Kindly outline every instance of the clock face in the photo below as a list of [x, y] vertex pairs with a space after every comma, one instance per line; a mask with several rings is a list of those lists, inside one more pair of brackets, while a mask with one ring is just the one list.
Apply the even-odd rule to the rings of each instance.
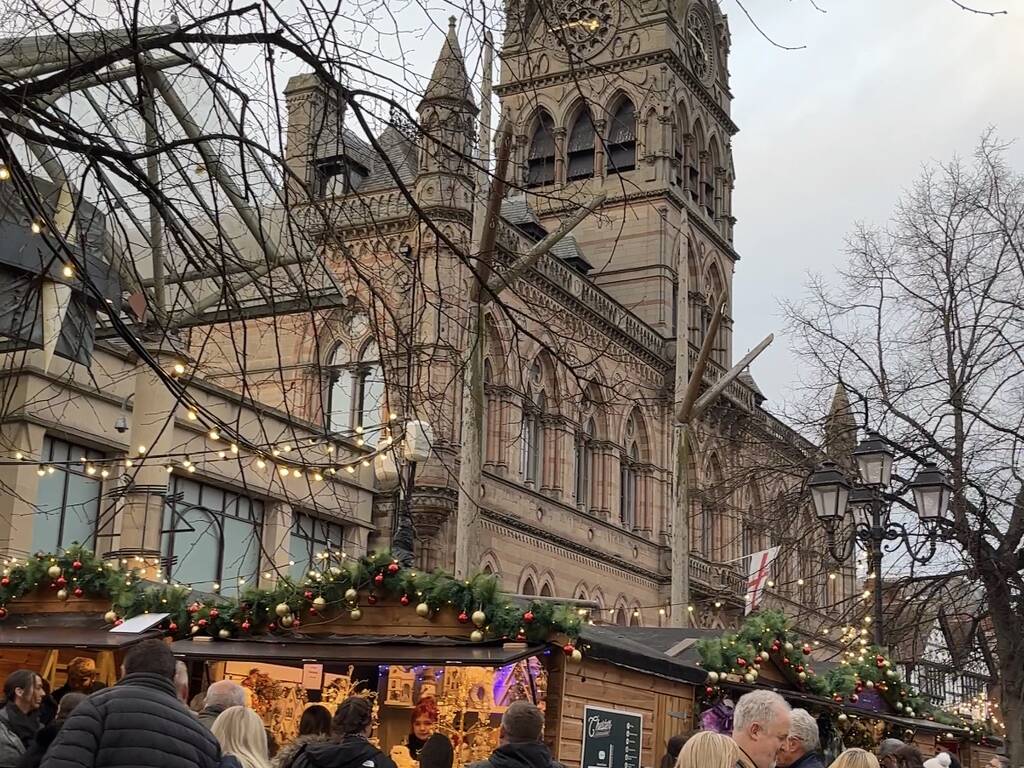
[[600, 0], [557, 0], [553, 4], [548, 34], [553, 38], [553, 48], [569, 54], [571, 58], [586, 59], [594, 57], [606, 47], [610, 41], [613, 24], [613, 3]]
[[696, 75], [703, 83], [708, 84], [712, 83], [714, 72], [714, 43], [710, 23], [704, 14], [696, 10], [691, 10], [687, 17], [685, 32], [686, 49], [688, 53], [690, 66]]

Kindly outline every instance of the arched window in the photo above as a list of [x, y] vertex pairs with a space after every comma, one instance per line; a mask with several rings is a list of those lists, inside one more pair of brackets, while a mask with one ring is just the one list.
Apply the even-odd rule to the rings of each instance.
[[492, 367], [489, 359], [485, 359], [483, 366], [483, 379], [484, 397], [480, 438], [481, 444], [480, 448], [483, 461], [487, 463], [493, 461], [489, 431], [494, 423], [492, 412], [493, 404], [490, 389], [493, 379]]
[[621, 458], [620, 463], [620, 517], [623, 527], [628, 530], [633, 530], [637, 523], [637, 466], [639, 462], [639, 450], [635, 439], [631, 444], [626, 455]]
[[551, 586], [549, 582], [545, 582], [542, 587], [540, 591], [540, 596], [545, 597], [553, 597], [553, 592]]
[[639, 609], [635, 608], [632, 612], [630, 617], [629, 626], [633, 627], [637, 627], [641, 626], [641, 615]]
[[613, 114], [607, 144], [607, 168], [609, 173], [618, 173], [633, 170], [636, 164], [636, 122], [634, 104], [628, 99], [623, 99]]
[[628, 621], [626, 609], [623, 607], [619, 607], [615, 613], [615, 617], [614, 621], [615, 625], [624, 627], [628, 625]]
[[542, 464], [543, 440], [543, 434], [542, 415], [546, 406], [545, 394], [542, 390], [534, 399], [528, 397], [524, 402], [523, 409], [522, 432], [522, 455], [521, 462], [524, 481], [539, 484]]
[[593, 418], [588, 418], [576, 436], [575, 449], [575, 499], [577, 507], [583, 510], [588, 510], [592, 502], [591, 493], [593, 473], [595, 462], [595, 449], [594, 444], [595, 426]]
[[540, 111], [537, 124], [530, 142], [527, 163], [527, 187], [534, 187], [553, 183], [555, 172], [555, 156], [554, 127], [552, 117], [545, 111]]
[[567, 150], [567, 180], [589, 178], [594, 175], [595, 131], [589, 110], [585, 107], [577, 118], [570, 133]]
[[521, 594], [529, 596], [534, 596], [537, 594], [536, 585], [531, 575], [524, 580], [521, 590]]
[[361, 433], [367, 445], [375, 447], [380, 436], [380, 427], [384, 420], [382, 413], [385, 396], [384, 376], [377, 344], [371, 340], [364, 348], [360, 358], [355, 391], [355, 401], [356, 431]]
[[348, 348], [343, 344], [339, 344], [332, 355], [331, 364], [331, 383], [329, 392], [327, 426], [331, 432], [348, 432], [353, 426], [354, 373], [351, 367], [351, 361]]

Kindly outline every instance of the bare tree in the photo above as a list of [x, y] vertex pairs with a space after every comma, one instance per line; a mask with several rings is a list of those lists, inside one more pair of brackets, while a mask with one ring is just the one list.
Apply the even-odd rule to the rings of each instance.
[[984, 588], [985, 609], [993, 627], [1011, 764], [1024, 764], [1024, 594], [1024, 478], [1020, 473], [1024, 412], [1024, 176], [1007, 165], [1003, 146], [991, 131], [984, 134], [971, 162], [960, 159], [929, 167], [898, 204], [888, 228], [858, 227], [849, 239], [849, 263], [832, 285], [820, 278], [813, 281], [806, 302], [787, 308], [800, 353], [817, 377], [809, 386], [828, 387], [837, 380], [845, 383], [861, 424], [879, 428], [895, 445], [899, 459], [938, 462], [948, 471], [953, 485], [951, 519], [936, 557], [943, 573], [965, 574]]

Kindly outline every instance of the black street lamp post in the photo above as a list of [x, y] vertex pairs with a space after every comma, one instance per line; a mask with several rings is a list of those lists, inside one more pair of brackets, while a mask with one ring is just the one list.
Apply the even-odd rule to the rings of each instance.
[[[937, 537], [942, 526], [947, 523], [951, 485], [943, 472], [933, 463], [925, 464], [908, 485], [914, 496], [914, 508], [925, 529], [929, 544], [928, 553], [920, 557], [915, 550], [906, 527], [890, 518], [891, 505], [900, 497], [889, 492], [894, 453], [887, 441], [877, 433], [871, 431], [852, 453], [857, 464], [859, 480], [854, 486], [835, 463], [826, 460], [809, 478], [808, 482], [817, 517], [825, 528], [829, 553], [839, 563], [845, 562], [858, 544], [867, 552], [869, 574], [874, 577], [873, 633], [875, 645], [884, 647], [884, 612], [881, 573], [884, 542], [901, 542], [908, 555], [917, 563], [926, 564], [935, 554]], [[854, 515], [853, 527], [842, 532], [842, 524], [849, 507]], [[901, 544], [894, 544], [885, 551], [893, 551]]]

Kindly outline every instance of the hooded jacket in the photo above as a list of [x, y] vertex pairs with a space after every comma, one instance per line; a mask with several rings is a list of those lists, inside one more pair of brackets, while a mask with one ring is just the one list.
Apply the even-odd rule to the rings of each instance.
[[219, 744], [209, 731], [200, 724], [179, 700], [173, 682], [161, 675], [149, 673], [131, 673], [113, 686], [93, 694], [75, 708], [42, 761], [42, 768], [132, 768], [140, 765], [149, 768], [218, 768], [221, 757]]
[[468, 768], [562, 768], [561, 764], [554, 760], [549, 749], [545, 743], [539, 741], [510, 743], [500, 746], [492, 752], [486, 760], [473, 764]]
[[301, 747], [291, 764], [293, 768], [398, 768], [391, 759], [362, 736], [350, 735], [338, 742], [306, 744]]
[[320, 734], [311, 734], [297, 737], [295, 740], [281, 748], [272, 761], [273, 768], [290, 768], [303, 747], [319, 744], [325, 744], [332, 741], [328, 736]]

